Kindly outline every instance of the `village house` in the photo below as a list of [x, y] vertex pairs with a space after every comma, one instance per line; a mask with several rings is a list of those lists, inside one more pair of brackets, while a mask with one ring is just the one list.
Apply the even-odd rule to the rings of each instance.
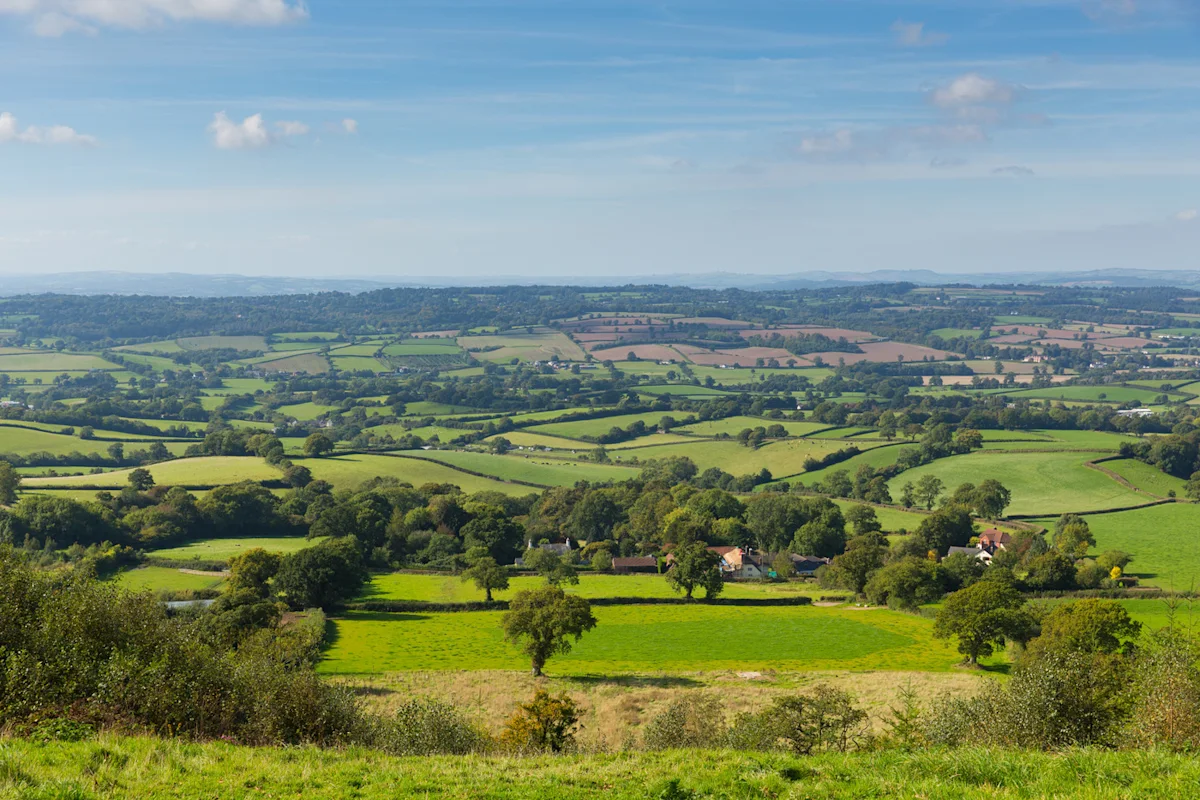
[[1012, 540], [1011, 535], [996, 528], [992, 528], [983, 532], [979, 538], [979, 548], [993, 554], [998, 550], [1006, 549]]
[[963, 553], [972, 556], [985, 564], [990, 564], [993, 556], [991, 552], [980, 547], [960, 547], [950, 546], [945, 557], [948, 557], [959, 553]]
[[612, 562], [612, 571], [617, 574], [658, 573], [658, 559], [652, 556], [643, 557], [613, 557]]

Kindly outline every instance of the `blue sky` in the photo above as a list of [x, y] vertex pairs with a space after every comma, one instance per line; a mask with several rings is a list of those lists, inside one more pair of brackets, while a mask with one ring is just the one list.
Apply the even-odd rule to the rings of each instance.
[[494, 0], [0, 0], [0, 274], [104, 269], [427, 279], [524, 277], [560, 281], [582, 276], [932, 269], [947, 272], [1109, 268], [1200, 269], [1200, 4], [1192, 0], [695, 0], [691, 2]]

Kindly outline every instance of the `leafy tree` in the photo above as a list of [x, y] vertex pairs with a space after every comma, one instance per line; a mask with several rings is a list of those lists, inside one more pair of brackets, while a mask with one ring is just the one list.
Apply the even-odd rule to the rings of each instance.
[[945, 487], [941, 479], [932, 474], [927, 474], [918, 479], [914, 492], [914, 498], [918, 501], [924, 504], [926, 508], [931, 510], [936, 503], [938, 498], [943, 492]]
[[916, 502], [916, 488], [912, 482], [908, 480], [902, 488], [901, 499], [901, 503], [904, 507], [911, 508], [915, 506]]
[[845, 552], [833, 558], [829, 565], [818, 570], [821, 584], [853, 591], [857, 595], [861, 595], [872, 574], [883, 567], [887, 548], [865, 538], [857, 538], [850, 541]]
[[309, 485], [314, 480], [310, 469], [306, 466], [294, 464], [284, 469], [283, 478], [285, 483], [294, 488], [302, 488]]
[[1052, 551], [1030, 560], [1028, 573], [1025, 578], [1025, 583], [1031, 588], [1038, 590], [1068, 590], [1076, 587], [1076, 572], [1074, 560], [1060, 552]]
[[530, 657], [533, 677], [540, 676], [547, 660], [553, 655], [570, 653], [571, 647], [570, 636], [579, 641], [584, 633], [593, 629], [597, 623], [587, 600], [576, 595], [568, 595], [558, 586], [551, 585], [535, 589], [517, 592], [510, 602], [509, 610], [502, 617], [501, 624], [507, 639], [520, 647]]
[[151, 473], [147, 470], [143, 468], [138, 468], [131, 471], [127, 479], [130, 487], [139, 492], [147, 491], [155, 485], [155, 481]]
[[1031, 625], [1031, 618], [1022, 609], [1024, 601], [1019, 592], [1010, 586], [992, 581], [981, 581], [949, 595], [937, 615], [933, 634], [938, 638], [957, 638], [959, 652], [963, 654], [965, 663], [976, 665], [979, 657], [992, 655], [995, 646], [1003, 646], [1005, 638], [1023, 638]]
[[614, 501], [607, 490], [594, 490], [586, 493], [575, 505], [567, 519], [567, 529], [572, 536], [581, 541], [611, 539], [613, 529], [622, 519], [623, 511]]
[[1141, 631], [1142, 624], [1131, 619], [1127, 611], [1116, 601], [1088, 598], [1055, 606], [1041, 621], [1041, 634], [1029, 644], [1029, 652], [1034, 655], [1051, 650], [1106, 654], [1124, 653], [1130, 650]]
[[[754, 497], [747, 503], [746, 522], [760, 550], [768, 552], [783, 550], [791, 546], [795, 551], [810, 555], [829, 557], [840, 553], [844, 546], [844, 519], [838, 506], [827, 498], [771, 493], [764, 493]], [[802, 537], [798, 535], [802, 528], [813, 522], [818, 523], [806, 531]]]
[[941, 598], [944, 592], [944, 579], [937, 564], [926, 559], [907, 557], [886, 565], [873, 573], [864, 587], [864, 593], [872, 604], [883, 605], [900, 610], [912, 610], [923, 604], [935, 602]]
[[1086, 555], [1089, 549], [1095, 546], [1096, 541], [1085, 519], [1076, 514], [1063, 514], [1056, 523], [1053, 539], [1054, 548], [1059, 552], [1073, 558], [1080, 558]]
[[983, 445], [983, 435], [977, 430], [964, 428], [958, 430], [955, 435], [955, 443], [958, 448], [963, 451], [968, 451], [974, 449], [980, 449]]
[[879, 520], [875, 509], [869, 506], [856, 504], [851, 506], [846, 512], [845, 516], [846, 522], [851, 525], [855, 534], [860, 535], [882, 530], [882, 526]]
[[984, 564], [975, 556], [969, 553], [958, 552], [941, 559], [941, 566], [946, 580], [947, 588], [954, 591], [973, 584], [983, 576], [985, 569]]
[[283, 557], [274, 580], [274, 588], [293, 609], [318, 608], [329, 609], [357, 593], [368, 577], [362, 561], [359, 545], [352, 536], [341, 539], [325, 542]]
[[781, 552], [772, 560], [772, 569], [775, 573], [777, 577], [786, 580], [791, 578], [796, 574], [795, 566], [789, 554], [785, 552]]
[[481, 556], [475, 560], [469, 568], [462, 573], [461, 577], [463, 581], [473, 581], [476, 587], [486, 592], [486, 601], [490, 603], [493, 599], [492, 591], [497, 590], [506, 590], [509, 586], [509, 570], [497, 564], [496, 560], [490, 556]]
[[118, 466], [124, 462], [124, 445], [118, 441], [109, 445], [107, 452], [110, 457]]
[[461, 527], [460, 534], [466, 548], [483, 547], [494, 560], [502, 564], [511, 564], [520, 552], [526, 533], [525, 528], [519, 523], [506, 516], [503, 509], [495, 505], [472, 506], [473, 518]]
[[1108, 550], [1096, 558], [1097, 564], [1107, 572], [1111, 572], [1112, 569], [1117, 568], [1124, 570], [1125, 567], [1134, 560], [1132, 555], [1123, 551], [1117, 550]]
[[972, 506], [979, 515], [986, 519], [998, 519], [1002, 518], [1004, 511], [1011, 502], [1011, 492], [998, 481], [993, 479], [986, 479], [975, 489], [972, 500]]
[[21, 477], [8, 461], [0, 461], [0, 505], [14, 505], [17, 501], [17, 494], [21, 481]]
[[966, 546], [975, 534], [974, 524], [968, 510], [960, 506], [947, 505], [926, 516], [918, 526], [916, 537], [926, 549], [940, 556], [945, 554], [950, 546]]
[[682, 591], [690, 601], [696, 588], [704, 588], [706, 599], [714, 599], [722, 592], [724, 585], [719, 565], [720, 559], [717, 554], [707, 549], [703, 541], [696, 540], [687, 540], [678, 544], [672, 552], [674, 562], [666, 574], [667, 583], [676, 591]]
[[328, 435], [322, 432], [314, 432], [307, 437], [303, 445], [303, 451], [307, 457], [321, 457], [330, 452], [334, 449], [335, 445]]
[[269, 582], [278, 572], [282, 559], [279, 554], [269, 552], [261, 548], [252, 548], [230, 559], [228, 585], [230, 591], [251, 591], [261, 597], [267, 597], [269, 593]]
[[572, 564], [554, 551], [535, 547], [525, 552], [523, 559], [525, 567], [533, 570], [546, 579], [548, 585], [555, 586], [565, 583], [574, 585], [579, 583], [578, 572]]

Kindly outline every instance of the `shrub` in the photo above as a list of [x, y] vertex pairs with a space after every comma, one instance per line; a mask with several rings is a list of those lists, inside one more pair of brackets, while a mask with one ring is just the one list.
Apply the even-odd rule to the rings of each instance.
[[730, 745], [736, 749], [784, 750], [800, 756], [832, 751], [845, 752], [859, 748], [869, 740], [868, 718], [866, 712], [856, 706], [852, 694], [822, 684], [814, 687], [808, 694], [779, 697], [764, 711], [739, 715], [730, 733]]
[[574, 746], [580, 712], [575, 703], [565, 694], [554, 696], [542, 689], [538, 689], [530, 703], [519, 705], [517, 710], [508, 721], [500, 738], [501, 745], [515, 753], [548, 752], [557, 753]]
[[454, 707], [441, 701], [413, 698], [402, 704], [391, 718], [377, 721], [371, 741], [374, 746], [396, 755], [466, 754], [486, 750], [488, 736], [478, 729]]
[[644, 744], [647, 749], [653, 750], [719, 747], [726, 736], [723, 707], [717, 696], [699, 693], [689, 693], [676, 698], [662, 711], [649, 720], [644, 729]]

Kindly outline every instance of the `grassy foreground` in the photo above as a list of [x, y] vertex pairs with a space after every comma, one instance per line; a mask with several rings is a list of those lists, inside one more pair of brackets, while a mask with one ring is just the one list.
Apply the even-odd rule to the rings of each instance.
[[13, 739], [0, 744], [0, 796], [8, 798], [271, 798], [493, 798], [497, 800], [549, 798], [940, 798], [1187, 798], [1200, 783], [1200, 760], [1161, 753], [1076, 751], [1058, 755], [980, 750], [898, 752], [804, 758], [723, 751], [674, 752], [530, 758], [446, 757], [395, 758], [364, 750], [330, 751], [241, 747], [223, 744], [190, 744], [179, 741], [105, 736], [91, 742], [38, 744]]

